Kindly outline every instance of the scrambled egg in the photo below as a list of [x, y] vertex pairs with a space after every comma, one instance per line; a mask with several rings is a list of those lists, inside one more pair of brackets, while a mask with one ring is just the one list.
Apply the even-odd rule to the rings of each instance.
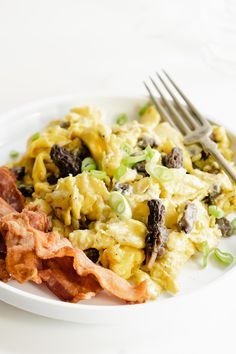
[[[155, 299], [163, 290], [173, 293], [178, 291], [177, 274], [191, 256], [202, 250], [202, 243], [206, 241], [211, 249], [217, 246], [222, 233], [215, 223], [215, 217], [208, 214], [208, 207], [205, 200], [215, 184], [220, 188], [221, 194], [215, 199], [215, 205], [221, 208], [226, 214], [236, 209], [236, 188], [222, 171], [218, 170], [216, 175], [212, 169], [217, 167], [215, 161], [209, 157], [203, 160], [201, 148], [197, 146], [185, 147], [181, 134], [165, 122], [161, 122], [159, 112], [152, 106], [147, 106], [139, 120], [128, 121], [111, 127], [103, 122], [104, 114], [99, 109], [91, 107], [74, 108], [63, 120], [52, 121], [38, 136], [29, 138], [25, 155], [13, 166], [24, 166], [25, 175], [21, 183], [33, 186], [34, 192], [28, 200], [37, 205], [49, 215], [52, 230], [57, 230], [69, 239], [74, 247], [84, 250], [95, 248], [100, 251], [98, 263], [135, 284], [147, 280], [150, 297]], [[164, 255], [156, 260], [152, 268], [148, 269], [145, 264], [145, 252], [148, 223], [149, 209], [147, 201], [160, 198], [165, 208], [165, 225], [168, 230], [168, 241]], [[55, 163], [50, 154], [52, 146], [56, 144], [70, 152], [72, 157], [79, 153], [84, 147], [88, 156], [93, 159], [95, 168], [80, 171], [74, 175], [70, 173], [65, 177], [60, 178], [60, 163]], [[145, 162], [152, 160], [153, 166], [162, 166], [163, 157], [170, 153], [174, 147], [180, 148], [183, 154], [183, 166], [179, 168], [168, 168], [170, 179], [161, 179], [147, 173], [145, 169]], [[215, 126], [213, 132], [214, 138], [219, 148], [228, 160], [232, 161], [232, 152], [229, 140], [224, 128]], [[194, 203], [197, 211], [197, 216], [191, 232], [187, 233], [180, 229], [179, 222], [184, 213], [184, 209], [189, 202]], [[128, 214], [133, 217], [122, 216], [122, 210], [118, 213], [118, 206], [112, 206], [110, 198], [113, 191], [119, 193], [121, 202], [124, 197], [130, 210]], [[145, 140], [147, 145], [152, 141], [151, 158], [145, 148]], [[54, 182], [50, 182], [50, 176], [54, 176]], [[139, 157], [144, 155], [140, 162]]]

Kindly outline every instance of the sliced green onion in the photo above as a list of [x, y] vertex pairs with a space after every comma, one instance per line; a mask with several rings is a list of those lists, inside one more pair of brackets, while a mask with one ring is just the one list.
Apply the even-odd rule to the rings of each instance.
[[128, 144], [124, 143], [123, 145], [122, 143], [121, 149], [129, 155], [133, 152], [133, 148]]
[[233, 263], [234, 259], [233, 255], [229, 253], [225, 252], [223, 252], [219, 249], [217, 247], [214, 251], [214, 255], [217, 260], [226, 265], [229, 265]]
[[207, 241], [203, 241], [201, 247], [202, 245], [203, 259], [203, 267], [204, 269], [207, 265], [207, 262], [210, 251], [210, 249]]
[[127, 115], [123, 113], [124, 114], [120, 114], [117, 118], [116, 123], [119, 125], [124, 125], [127, 121]]
[[96, 163], [94, 159], [90, 157], [85, 158], [82, 162], [82, 164], [81, 168], [82, 172], [87, 171], [97, 170], [96, 169]]
[[112, 192], [111, 191], [109, 198], [109, 205], [114, 212], [118, 215], [127, 218], [131, 218], [132, 216], [132, 212], [130, 207], [125, 197], [120, 193], [116, 191]]
[[19, 157], [19, 152], [15, 151], [11, 151], [10, 153], [10, 157], [11, 159], [15, 159]]
[[114, 177], [117, 181], [127, 172], [127, 166], [123, 165], [119, 165], [121, 166], [115, 170]]
[[231, 226], [233, 230], [233, 232], [236, 232], [236, 218], [234, 218], [231, 222]]
[[37, 131], [33, 136], [32, 134], [31, 140], [34, 141], [38, 139], [39, 139], [40, 135], [39, 131], [38, 133]]
[[123, 164], [127, 166], [131, 166], [139, 162], [146, 160], [146, 154], [141, 154], [143, 155], [131, 156], [125, 157], [122, 161]]
[[208, 208], [208, 213], [216, 218], [222, 218], [224, 215], [224, 213], [222, 209], [214, 205], [210, 205]]
[[163, 182], [170, 181], [173, 177], [171, 170], [166, 167], [162, 166], [158, 166], [151, 162], [150, 162], [146, 164], [145, 168], [147, 173], [151, 176], [158, 180], [158, 181]]
[[97, 178], [97, 179], [104, 180], [107, 176], [105, 172], [103, 171], [95, 170], [91, 170], [89, 173], [93, 176]]
[[155, 152], [150, 146], [149, 144], [145, 149], [146, 157], [147, 160], [150, 161], [152, 160], [155, 155]]
[[144, 106], [139, 109], [139, 115], [142, 116], [144, 115], [149, 107], [149, 104], [145, 104]]

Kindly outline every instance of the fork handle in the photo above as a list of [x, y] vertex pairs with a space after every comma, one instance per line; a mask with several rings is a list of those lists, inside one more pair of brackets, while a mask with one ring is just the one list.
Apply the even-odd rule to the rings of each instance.
[[225, 158], [222, 153], [221, 153], [217, 147], [216, 143], [213, 142], [209, 137], [210, 136], [206, 136], [198, 141], [200, 142], [200, 143], [204, 149], [205, 150], [210, 153], [219, 164], [229, 177], [236, 183], [236, 171], [232, 166]]

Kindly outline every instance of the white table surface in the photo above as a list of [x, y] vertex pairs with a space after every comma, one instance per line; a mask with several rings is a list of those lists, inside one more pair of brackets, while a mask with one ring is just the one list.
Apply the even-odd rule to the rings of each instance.
[[[162, 67], [170, 71], [200, 109], [231, 125], [235, 123], [235, 109], [236, 77], [211, 69], [203, 60], [202, 51], [208, 32], [201, 19], [203, 1], [185, 0], [102, 0], [98, 1], [94, 0], [0, 0], [0, 113], [29, 101], [60, 94], [75, 93], [110, 93], [129, 94], [144, 93], [141, 81], [156, 69]], [[198, 353], [211, 351], [215, 353], [234, 352], [235, 342], [235, 308], [227, 301], [235, 292], [235, 284], [226, 281], [224, 291], [219, 289], [207, 310], [201, 305], [197, 318], [189, 316], [187, 322], [181, 318], [168, 322], [168, 318], [164, 321], [156, 314], [149, 324], [142, 323], [131, 326], [109, 326], [81, 325], [48, 319], [21, 311], [0, 302], [0, 353], [107, 353], [114, 354], [141, 353]], [[161, 321], [165, 326], [160, 330]]]

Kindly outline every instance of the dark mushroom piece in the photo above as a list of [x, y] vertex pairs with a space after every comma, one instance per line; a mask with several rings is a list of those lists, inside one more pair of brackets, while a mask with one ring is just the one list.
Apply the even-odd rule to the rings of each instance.
[[24, 197], [31, 197], [34, 192], [34, 186], [32, 185], [26, 185], [22, 184], [18, 186], [18, 188]]
[[182, 150], [178, 147], [174, 147], [169, 154], [168, 154], [162, 159], [163, 165], [169, 168], [179, 168], [183, 167], [183, 154]]
[[218, 227], [221, 231], [223, 237], [228, 237], [232, 235], [233, 234], [233, 230], [232, 226], [230, 222], [227, 218], [223, 217], [222, 218], [218, 218], [216, 219], [216, 223]]
[[186, 205], [183, 215], [178, 224], [179, 224], [180, 228], [186, 233], [190, 233], [192, 230], [194, 226], [195, 220], [196, 222], [197, 213], [197, 209], [195, 205], [196, 204], [190, 203]]
[[98, 261], [99, 257], [99, 251], [95, 248], [91, 248], [84, 250], [84, 252], [89, 259], [93, 262], [96, 263]]
[[24, 178], [25, 174], [25, 167], [23, 166], [17, 166], [19, 167], [15, 167], [11, 168], [11, 172], [13, 172], [13, 173], [16, 177], [16, 179], [20, 181], [21, 180]]
[[60, 145], [54, 144], [51, 149], [50, 156], [55, 165], [57, 166], [60, 172], [60, 177], [65, 177], [71, 174], [74, 176], [81, 172], [81, 161], [80, 157], [76, 154], [76, 155], [72, 152], [69, 151], [64, 148], [59, 146]]
[[114, 191], [118, 191], [122, 193], [121, 194], [125, 195], [130, 194], [131, 191], [131, 187], [128, 183], [124, 183], [116, 182], [113, 189]]
[[136, 169], [136, 171], [145, 175], [145, 176], [149, 176], [148, 175], [145, 168], [146, 164], [146, 161], [142, 161], [137, 163], [131, 168]]
[[152, 147], [156, 147], [157, 145], [156, 139], [153, 137], [146, 135], [142, 135], [142, 136], [138, 138], [138, 143], [137, 141], [138, 146], [142, 149], [144, 149], [149, 145], [152, 149]]
[[89, 224], [91, 223], [91, 220], [87, 219], [85, 216], [83, 217], [79, 220], [79, 229], [81, 230], [85, 230], [89, 228]]
[[60, 127], [64, 129], [68, 129], [70, 126], [70, 122], [66, 121], [62, 121], [60, 124]]
[[165, 208], [161, 201], [157, 199], [158, 200], [153, 199], [153, 200], [148, 201], [148, 205], [150, 212], [148, 219], [148, 233], [146, 239], [146, 264], [149, 269], [152, 268], [157, 258], [161, 257], [165, 252], [167, 244], [168, 239], [168, 235], [167, 230], [165, 226]]
[[47, 177], [47, 182], [51, 185], [53, 185], [57, 183], [58, 179], [58, 177], [57, 176], [53, 174], [49, 174]]
[[209, 153], [203, 150], [202, 149], [201, 155], [201, 159], [204, 161], [206, 161], [210, 155]]
[[206, 204], [211, 205], [213, 205], [218, 196], [220, 196], [221, 192], [221, 187], [218, 185], [213, 185], [212, 190], [203, 200]]

